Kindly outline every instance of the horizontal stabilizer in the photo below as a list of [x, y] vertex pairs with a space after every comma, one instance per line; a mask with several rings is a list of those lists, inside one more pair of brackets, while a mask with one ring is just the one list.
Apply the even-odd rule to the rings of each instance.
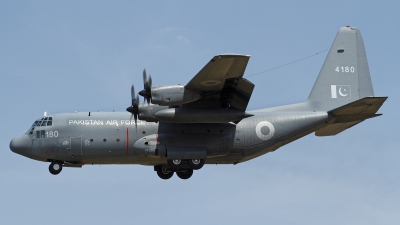
[[388, 97], [366, 97], [327, 112], [334, 117], [328, 124], [315, 132], [315, 136], [326, 136], [335, 135], [367, 119], [377, 117], [383, 114], [375, 114], [386, 100]]
[[385, 101], [386, 101], [387, 97], [366, 97], [359, 100], [353, 102], [332, 110], [328, 112], [336, 116], [363, 115], [370, 115], [375, 114]]

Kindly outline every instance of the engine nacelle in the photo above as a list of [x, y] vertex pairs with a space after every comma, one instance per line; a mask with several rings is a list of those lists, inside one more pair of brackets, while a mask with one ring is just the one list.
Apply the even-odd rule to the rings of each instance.
[[159, 111], [164, 110], [169, 108], [166, 106], [162, 106], [151, 104], [144, 103], [139, 105], [139, 112], [138, 117], [141, 121], [142, 120], [149, 122], [157, 122], [160, 121], [153, 116]]
[[195, 101], [201, 98], [200, 92], [196, 91], [190, 90], [186, 88], [182, 85], [173, 85], [169, 86], [151, 87], [151, 96], [152, 102], [153, 104], [157, 104], [161, 106], [176, 106]]

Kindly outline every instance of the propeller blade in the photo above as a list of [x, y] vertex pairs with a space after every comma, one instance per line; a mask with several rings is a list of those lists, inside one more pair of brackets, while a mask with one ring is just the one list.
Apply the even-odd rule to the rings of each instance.
[[144, 102], [148, 101], [146, 102], [149, 104], [151, 100], [151, 95], [152, 79], [150, 74], [148, 78], [147, 75], [146, 69], [144, 69], [143, 72], [143, 83], [144, 89], [139, 92], [139, 95], [144, 97]]
[[149, 89], [146, 89], [146, 91], [151, 92], [152, 83], [152, 79], [150, 74], [149, 77], [147, 84], [147, 88]]
[[146, 90], [147, 77], [146, 70], [145, 68], [143, 71], [143, 79], [144, 89]]
[[139, 101], [139, 95], [136, 95], [136, 98], [135, 95], [134, 85], [132, 85], [131, 88], [131, 106], [126, 109], [129, 112], [133, 114], [131, 115], [135, 115], [139, 113], [139, 107], [138, 109]]
[[140, 101], [139, 96], [137, 93], [136, 97], [135, 102], [136, 100], [137, 107], [137, 109], [140, 102], [138, 101]]
[[137, 133], [137, 124], [138, 114], [134, 114], [135, 125], [136, 131]]
[[[135, 93], [134, 89], [134, 85], [132, 85], [131, 88], [131, 99], [133, 102]], [[132, 105], [133, 105], [133, 104], [132, 103]]]

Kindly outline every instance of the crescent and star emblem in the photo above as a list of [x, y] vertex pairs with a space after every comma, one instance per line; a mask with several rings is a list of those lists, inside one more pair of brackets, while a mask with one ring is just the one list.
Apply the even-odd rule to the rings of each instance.
[[[342, 87], [340, 87], [338, 91], [339, 93], [342, 97], [346, 97], [348, 94], [349, 93], [343, 94], [342, 91]], [[346, 89], [343, 90], [346, 91]]]

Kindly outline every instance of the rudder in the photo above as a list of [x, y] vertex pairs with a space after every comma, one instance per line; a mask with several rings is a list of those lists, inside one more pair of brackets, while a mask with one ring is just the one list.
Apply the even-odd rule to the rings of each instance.
[[308, 99], [314, 110], [327, 111], [341, 106], [365, 97], [369, 97], [374, 96], [374, 94], [363, 40], [359, 30], [353, 27], [343, 27], [338, 32], [328, 54]]

